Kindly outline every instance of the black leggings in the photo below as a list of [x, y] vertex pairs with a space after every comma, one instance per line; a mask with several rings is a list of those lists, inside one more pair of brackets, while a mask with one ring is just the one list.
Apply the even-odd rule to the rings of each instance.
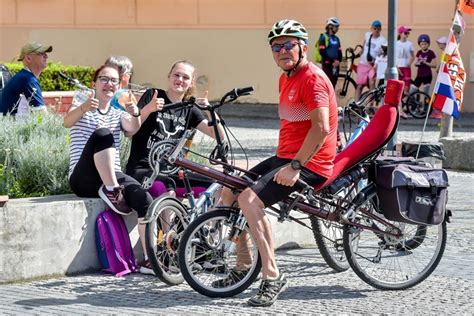
[[[114, 140], [113, 135], [108, 128], [100, 128], [93, 133], [87, 142], [82, 152], [81, 156], [74, 169], [69, 179], [70, 187], [75, 194], [80, 197], [99, 197], [98, 190], [103, 183], [97, 170], [94, 161], [94, 154], [103, 150], [114, 147]], [[115, 173], [119, 184], [124, 186], [124, 198], [128, 205], [138, 213], [138, 217], [141, 218], [145, 216], [149, 206], [153, 200], [150, 194], [141, 187], [140, 183], [131, 177], [117, 170]]]

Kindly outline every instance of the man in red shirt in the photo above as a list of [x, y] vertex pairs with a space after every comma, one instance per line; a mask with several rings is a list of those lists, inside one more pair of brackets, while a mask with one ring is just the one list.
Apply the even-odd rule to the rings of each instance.
[[329, 79], [322, 70], [307, 60], [308, 46], [308, 34], [303, 25], [293, 20], [283, 20], [274, 24], [268, 36], [274, 60], [279, 68], [284, 71], [279, 80], [279, 114], [281, 122], [277, 154], [255, 166], [251, 171], [261, 176], [256, 183], [239, 194], [238, 199], [239, 205], [247, 220], [251, 232], [257, 244], [262, 262], [262, 283], [257, 294], [247, 302], [252, 306], [271, 306], [287, 285], [287, 280], [284, 274], [280, 272], [276, 265], [271, 225], [263, 209], [284, 199], [298, 188], [293, 187], [299, 178], [312, 186], [323, 182], [332, 175], [333, 163], [336, 151], [337, 117], [337, 106], [334, 89]]

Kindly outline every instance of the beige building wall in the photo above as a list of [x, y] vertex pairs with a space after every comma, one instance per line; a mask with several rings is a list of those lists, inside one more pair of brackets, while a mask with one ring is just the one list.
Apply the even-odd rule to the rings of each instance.
[[[217, 98], [232, 88], [247, 85], [254, 85], [257, 91], [246, 100], [250, 102], [277, 103], [278, 70], [273, 61], [266, 39], [270, 26], [276, 21], [283, 18], [291, 18], [301, 21], [309, 30], [311, 47], [324, 27], [324, 22], [330, 16], [336, 15], [343, 21], [339, 34], [344, 48], [360, 44], [373, 19], [380, 19], [383, 23], [385, 37], [388, 18], [388, 0], [158, 0], [0, 0], [0, 61], [13, 61], [18, 54], [20, 47], [27, 41], [35, 40], [55, 46], [49, 59], [66, 64], [98, 66], [111, 54], [127, 55], [133, 60], [135, 67], [134, 82], [139, 83], [151, 83], [157, 86], [164, 86], [168, 70], [173, 61], [180, 59], [189, 59], [198, 67], [199, 72], [209, 78], [211, 99]], [[404, 25], [414, 28], [410, 39], [418, 50], [416, 40], [419, 34], [426, 33], [432, 37], [431, 48], [439, 55], [434, 39], [448, 34], [454, 11], [454, 0], [398, 0], [398, 25]], [[468, 76], [465, 94], [465, 111], [474, 112], [474, 16], [465, 16], [467, 28], [461, 44], [461, 51]]]

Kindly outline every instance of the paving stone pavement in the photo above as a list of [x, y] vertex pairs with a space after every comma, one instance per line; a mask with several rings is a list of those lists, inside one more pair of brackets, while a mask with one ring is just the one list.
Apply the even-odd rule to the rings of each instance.
[[[56, 315], [73, 314], [89, 315], [104, 314], [197, 314], [311, 314], [318, 313], [365, 314], [369, 313], [388, 314], [472, 314], [474, 308], [474, 207], [472, 200], [474, 194], [474, 173], [448, 171], [450, 183], [448, 208], [453, 210], [452, 222], [448, 226], [448, 239], [445, 253], [438, 267], [430, 277], [416, 287], [403, 291], [382, 291], [374, 289], [359, 279], [351, 270], [341, 273], [334, 273], [326, 265], [315, 247], [277, 251], [278, 265], [288, 273], [290, 285], [273, 306], [266, 308], [251, 308], [246, 305], [246, 300], [256, 292], [258, 284], [254, 284], [246, 291], [234, 297], [225, 299], [213, 299], [200, 295], [185, 284], [172, 287], [167, 286], [154, 277], [135, 274], [120, 278], [98, 274], [92, 274], [61, 278], [0, 285], [0, 315], [52, 314]], [[242, 141], [245, 146], [260, 147], [260, 138], [267, 149], [252, 153], [251, 159], [260, 160], [273, 151], [276, 139], [274, 123], [269, 123], [265, 126], [252, 122], [239, 123], [234, 132]], [[418, 139], [419, 132], [408, 129], [400, 132], [400, 138], [409, 140]], [[428, 138], [436, 140], [437, 130], [431, 130]], [[461, 130], [462, 135], [473, 135], [473, 130]], [[258, 130], [248, 126], [259, 126]], [[259, 140], [255, 143], [256, 132]]]

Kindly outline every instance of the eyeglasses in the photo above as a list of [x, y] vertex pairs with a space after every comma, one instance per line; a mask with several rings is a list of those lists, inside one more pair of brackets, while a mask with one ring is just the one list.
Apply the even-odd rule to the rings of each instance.
[[291, 42], [289, 41], [282, 44], [275, 44], [271, 45], [271, 47], [272, 51], [277, 53], [280, 52], [284, 47], [286, 51], [290, 51], [291, 50], [297, 45], [298, 45], [298, 42]]
[[105, 76], [99, 76], [98, 79], [102, 84], [108, 84], [110, 82], [111, 85], [118, 85], [120, 80], [117, 78], [113, 78]]
[[381, 30], [381, 27], [373, 27], [374, 30]]
[[31, 54], [36, 55], [46, 58], [48, 57], [48, 54], [44, 52], [43, 53], [39, 52], [35, 52]]
[[409, 35], [411, 33], [409, 32], [404, 32], [405, 35]]

